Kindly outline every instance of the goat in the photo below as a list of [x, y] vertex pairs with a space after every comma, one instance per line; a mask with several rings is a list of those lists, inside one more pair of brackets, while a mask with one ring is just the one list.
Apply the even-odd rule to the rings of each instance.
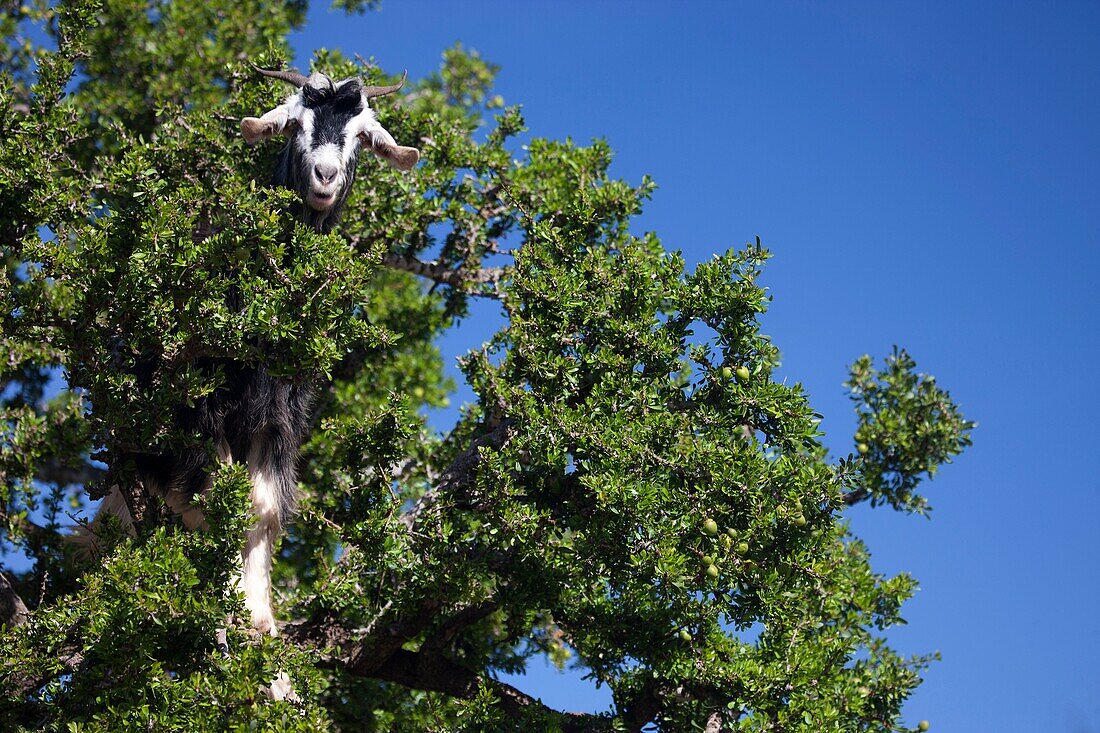
[[[315, 388], [310, 382], [278, 380], [263, 367], [222, 359], [201, 359], [195, 366], [205, 372], [222, 371], [222, 382], [214, 392], [177, 411], [177, 428], [199, 435], [216, 448], [218, 461], [245, 461], [251, 480], [251, 507], [257, 521], [246, 536], [239, 582], [253, 629], [262, 634], [277, 635], [271, 600], [272, 553], [279, 531], [296, 502], [296, 459], [312, 418]], [[283, 103], [258, 118], [246, 117], [240, 122], [241, 134], [249, 145], [280, 135], [289, 137], [277, 160], [271, 183], [295, 191], [300, 199], [295, 214], [319, 232], [328, 232], [336, 225], [353, 182], [359, 151], [363, 145], [401, 171], [407, 171], [420, 159], [418, 149], [398, 145], [369, 108], [368, 99], [398, 91], [406, 78], [390, 86], [367, 86], [356, 77], [335, 81], [320, 72], [307, 77], [298, 72], [257, 69], [263, 75], [290, 83], [297, 88]], [[130, 455], [137, 477], [146, 490], [161, 495], [189, 529], [201, 528], [205, 522], [194, 498], [210, 488], [209, 472], [211, 457], [206, 449]], [[133, 522], [117, 485], [98, 511], [116, 514], [125, 525]]]

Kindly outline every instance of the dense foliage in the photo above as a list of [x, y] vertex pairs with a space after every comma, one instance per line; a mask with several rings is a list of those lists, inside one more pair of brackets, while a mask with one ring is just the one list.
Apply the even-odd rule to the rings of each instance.
[[[971, 424], [903, 351], [892, 354], [880, 372], [866, 356], [854, 364], [850, 385], [860, 419], [852, 456], [833, 462], [822, 445], [818, 419], [800, 388], [771, 380], [779, 352], [758, 326], [769, 299], [758, 280], [768, 254], [757, 242], [687, 270], [682, 257], [629, 227], [653, 186], [611, 180], [609, 146], [535, 139], [514, 159], [522, 117], [490, 91], [495, 68], [459, 46], [444, 52], [440, 72], [378, 102], [382, 119], [399, 141], [420, 146], [424, 162], [407, 176], [365, 158], [341, 227], [325, 236], [297, 224], [286, 206], [291, 195], [265, 186], [277, 145], [245, 146], [237, 122], [271, 107], [287, 90], [255, 75], [249, 61], [274, 67], [288, 57], [287, 34], [304, 21], [301, 2], [80, 0], [41, 2], [0, 8], [0, 243], [3, 247], [0, 472], [0, 529], [9, 564], [0, 585], [0, 728], [7, 730], [642, 730], [903, 730], [898, 713], [928, 658], [901, 659], [883, 640], [916, 585], [909, 576], [881, 577], [844, 521], [844, 507], [862, 500], [922, 513], [919, 481], [968, 445]], [[231, 591], [247, 515], [248, 476], [241, 465], [220, 466], [204, 505], [210, 531], [192, 533], [136, 483], [122, 456], [138, 448], [194, 443], [173, 426], [173, 409], [218, 387], [191, 366], [202, 356], [229, 357], [322, 385], [320, 411], [302, 460], [300, 512], [284, 537], [276, 564], [280, 638], [257, 639], [239, 622], [242, 601]], [[477, 399], [443, 438], [426, 427], [422, 407], [443, 405], [449, 388], [434, 341], [465, 314], [469, 298], [495, 298], [506, 317], [500, 332], [461, 361]], [[600, 716], [555, 711], [494, 677], [540, 655], [580, 667], [614, 694], [615, 708]], [[138, 522], [132, 534], [104, 522], [97, 552], [76, 552], [65, 539], [80, 512], [114, 483], [125, 486]], [[392, 79], [369, 63], [322, 49], [313, 64], [331, 75]], [[298, 700], [273, 702], [260, 692], [281, 670], [290, 674]], [[375, 4], [342, 2], [352, 12]]]

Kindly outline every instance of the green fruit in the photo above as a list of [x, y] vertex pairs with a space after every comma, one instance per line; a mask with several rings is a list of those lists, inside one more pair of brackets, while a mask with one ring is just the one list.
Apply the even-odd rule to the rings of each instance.
[[798, 515], [798, 516], [794, 518], [793, 523], [797, 526], [801, 527], [807, 524], [806, 518], [802, 515]]
[[732, 379], [733, 375], [733, 371], [729, 366], [721, 368], [721, 375], [724, 380], [728, 380]]
[[714, 566], [714, 558], [708, 555], [703, 555], [702, 561], [705, 566]]
[[865, 443], [860, 442], [857, 446], [857, 449], [860, 454], [866, 454], [869, 450], [869, 446]]
[[929, 722], [927, 720], [923, 720], [918, 723], [918, 730], [923, 732], [929, 730], [930, 726]]
[[738, 381], [743, 384], [748, 382], [750, 378], [750, 372], [748, 368], [744, 366], [738, 366], [735, 372]]
[[717, 579], [719, 576], [719, 572], [718, 567], [712, 564], [706, 568], [706, 575], [712, 579]]
[[702, 529], [704, 533], [710, 536], [716, 536], [719, 530], [718, 526], [715, 520], [710, 517], [703, 522]]
[[872, 691], [869, 687], [864, 686], [860, 686], [857, 691], [862, 697], [866, 697], [870, 696]]
[[728, 527], [726, 531], [727, 535], [731, 538], [735, 538], [739, 535], [736, 529], [732, 527]]
[[685, 629], [681, 629], [678, 634], [680, 639], [686, 642], [690, 642], [692, 640], [692, 636], [690, 632]]
[[742, 542], [737, 545], [736, 549], [738, 554], [746, 554], [749, 549], [748, 543]]

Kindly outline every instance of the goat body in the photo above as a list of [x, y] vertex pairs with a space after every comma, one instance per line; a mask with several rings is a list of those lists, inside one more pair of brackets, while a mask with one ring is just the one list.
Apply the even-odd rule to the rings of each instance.
[[[294, 508], [297, 482], [296, 461], [312, 418], [315, 390], [312, 384], [273, 378], [263, 365], [250, 365], [223, 359], [197, 361], [196, 368], [212, 375], [216, 369], [222, 372], [222, 381], [212, 393], [177, 411], [177, 428], [201, 437], [203, 444], [216, 446], [217, 460], [245, 462], [251, 479], [251, 506], [257, 522], [247, 533], [239, 584], [255, 630], [274, 635], [277, 631], [272, 610], [270, 581], [272, 553], [282, 525]], [[388, 87], [369, 87], [355, 77], [335, 82], [321, 73], [306, 77], [296, 72], [259, 70], [262, 74], [287, 81], [299, 88], [282, 104], [258, 118], [244, 118], [241, 123], [242, 136], [251, 144], [281, 134], [289, 137], [277, 161], [272, 183], [293, 190], [299, 195], [298, 216], [319, 232], [328, 232], [336, 225], [354, 180], [359, 151], [363, 145], [401, 171], [410, 169], [420, 157], [416, 149], [397, 145], [391, 135], [379, 124], [368, 104], [369, 97], [395, 92], [403, 82]], [[211, 455], [203, 448], [129, 456], [145, 489], [161, 495], [191, 529], [203, 527], [203, 518], [193, 499], [210, 488]], [[99, 509], [117, 515], [127, 524], [131, 519], [117, 486]]]

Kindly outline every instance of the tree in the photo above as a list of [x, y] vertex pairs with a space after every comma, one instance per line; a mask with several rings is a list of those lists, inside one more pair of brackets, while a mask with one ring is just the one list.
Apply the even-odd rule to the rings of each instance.
[[[767, 254], [758, 241], [687, 271], [682, 256], [628, 227], [653, 188], [610, 179], [608, 145], [535, 139], [518, 162], [507, 144], [524, 127], [520, 112], [490, 93], [495, 67], [459, 46], [445, 51], [440, 72], [381, 102], [387, 127], [401, 140], [419, 140], [424, 160], [411, 178], [366, 161], [339, 230], [324, 236], [295, 223], [286, 193], [265, 187], [275, 146], [247, 148], [237, 134], [238, 118], [269, 108], [283, 91], [254, 75], [249, 62], [275, 67], [288, 57], [287, 32], [304, 22], [302, 3], [70, 1], [3, 6], [0, 90], [0, 220], [4, 273], [0, 519], [5, 552], [30, 558], [27, 570], [0, 575], [0, 725], [6, 730], [564, 730], [902, 730], [898, 711], [930, 658], [900, 658], [883, 640], [915, 586], [913, 578], [878, 576], [844, 520], [844, 507], [862, 501], [923, 514], [919, 483], [969, 444], [970, 422], [905, 352], [896, 349], [879, 371], [867, 356], [856, 361], [849, 384], [860, 420], [852, 456], [831, 460], [802, 388], [771, 380], [779, 352], [757, 324], [770, 299], [758, 282]], [[281, 637], [257, 639], [247, 631], [232, 583], [248, 518], [246, 474], [240, 465], [218, 466], [203, 504], [210, 530], [191, 533], [136, 481], [121, 456], [141, 447], [195, 443], [173, 426], [172, 408], [218, 387], [191, 364], [210, 355], [266, 364], [277, 374], [322, 384], [320, 415], [302, 457], [302, 504], [276, 558]], [[495, 298], [507, 319], [500, 332], [461, 361], [477, 399], [442, 439], [427, 428], [419, 408], [443, 405], [449, 387], [434, 340], [465, 313], [470, 298]], [[602, 716], [558, 711], [494, 677], [540, 655], [579, 667], [614, 693], [615, 709]], [[114, 484], [124, 487], [137, 522], [132, 534], [107, 521], [92, 557], [66, 543], [73, 514]], [[386, 77], [374, 64], [319, 50], [313, 64], [334, 76]], [[259, 692], [280, 670], [289, 673], [299, 700], [272, 702]], [[157, 366], [138, 380], [138, 362]], [[353, 13], [372, 3], [342, 2]]]

